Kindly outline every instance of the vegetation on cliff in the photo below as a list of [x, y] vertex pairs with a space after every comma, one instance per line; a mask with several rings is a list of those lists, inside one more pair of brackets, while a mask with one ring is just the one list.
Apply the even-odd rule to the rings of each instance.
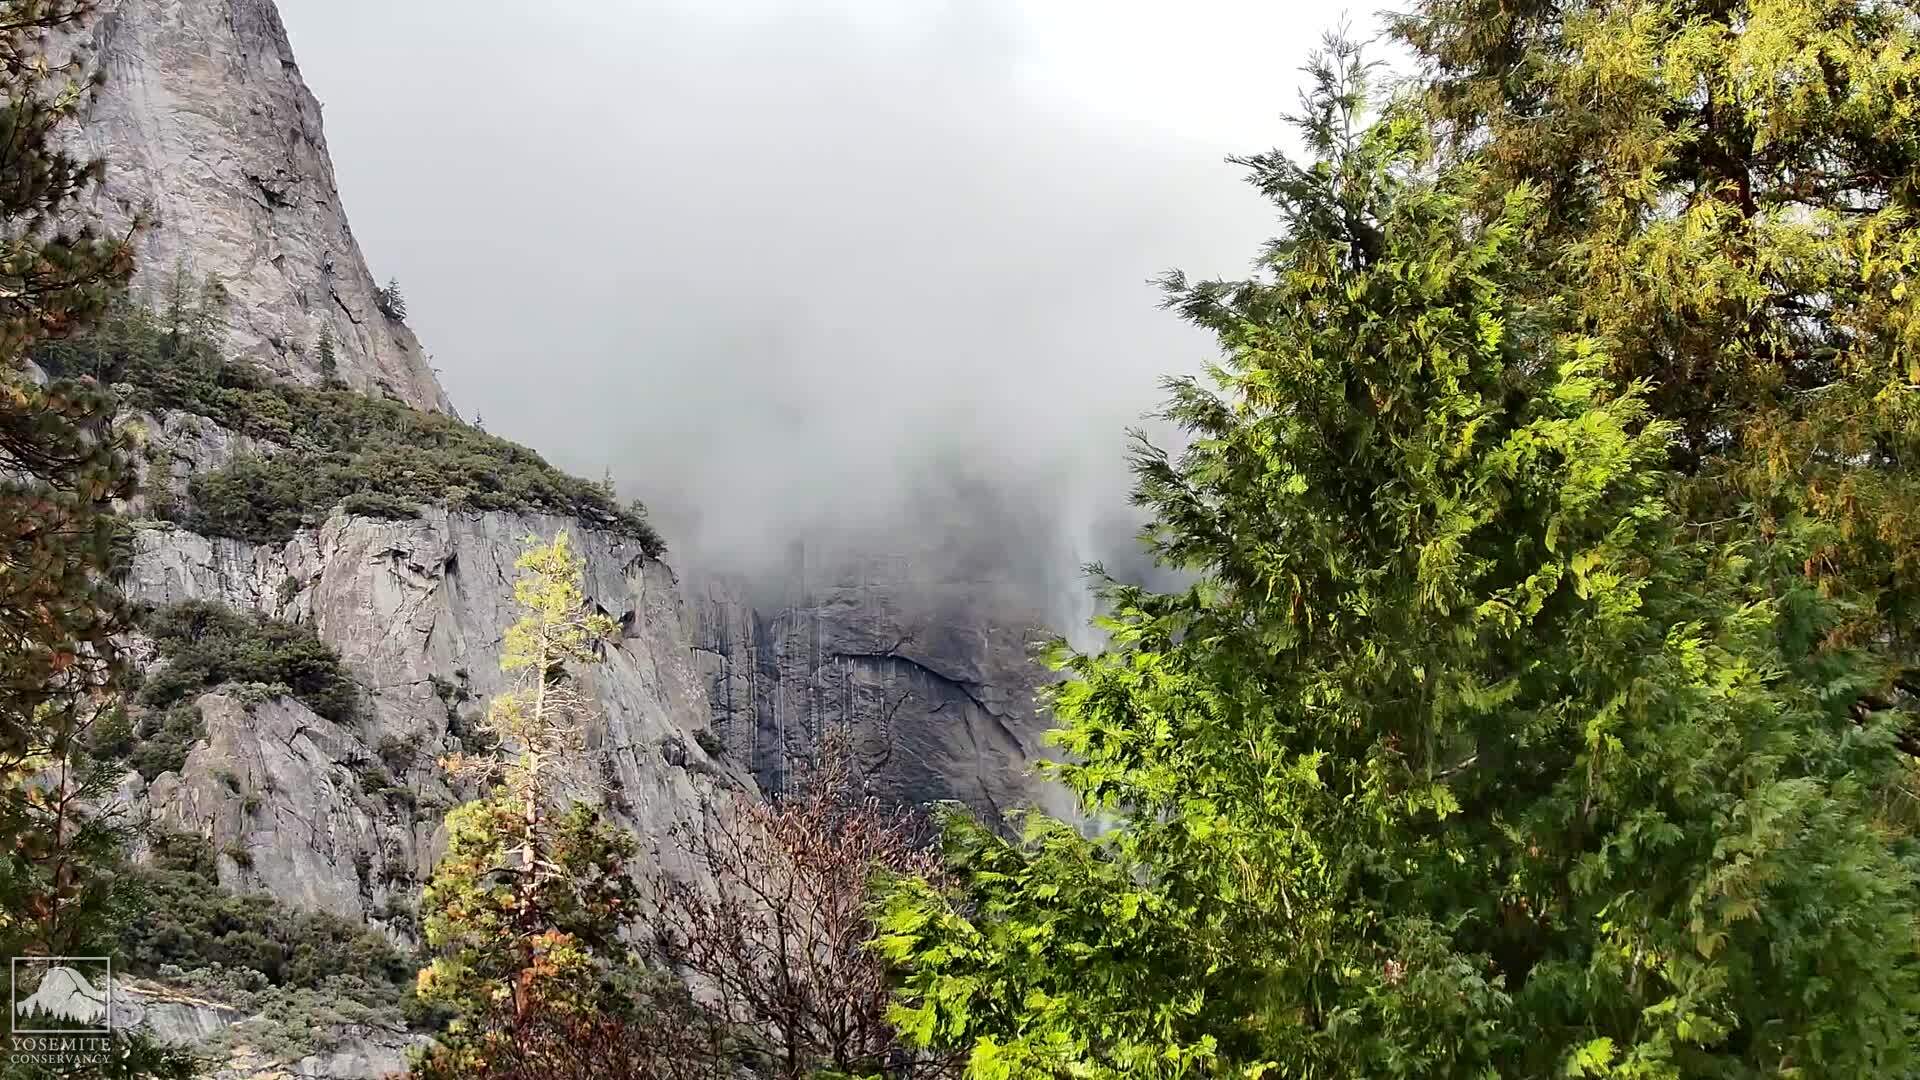
[[[123, 407], [150, 413], [184, 412], [268, 445], [269, 453], [245, 456], [189, 480], [185, 504], [157, 508], [197, 532], [264, 543], [286, 542], [299, 528], [316, 526], [337, 507], [365, 516], [410, 518], [422, 504], [469, 512], [522, 511], [574, 517], [585, 526], [629, 537], [654, 556], [665, 546], [638, 503], [619, 504], [604, 486], [561, 473], [534, 452], [445, 414], [426, 412], [333, 385], [306, 387], [277, 380], [221, 356], [212, 329], [225, 302], [216, 283], [193, 295], [182, 294], [162, 313], [122, 298], [90, 332], [42, 346], [35, 357], [46, 371], [113, 385]], [[323, 367], [331, 342], [316, 342]]]
[[149, 862], [128, 871], [139, 889], [144, 918], [126, 923], [119, 932], [117, 955], [132, 973], [156, 975], [167, 966], [189, 971], [216, 968], [257, 973], [268, 986], [319, 990], [335, 977], [350, 977], [367, 987], [368, 1004], [398, 1005], [411, 985], [414, 960], [361, 922], [328, 914], [295, 911], [265, 893], [235, 894], [219, 888], [211, 846], [198, 837], [164, 835], [153, 837]]
[[[294, 909], [266, 893], [233, 893], [219, 886], [211, 845], [199, 837], [164, 834], [151, 837], [149, 860], [125, 871], [142, 916], [121, 926], [115, 950], [117, 971], [149, 978], [249, 1015], [250, 1020], [227, 1038], [286, 1061], [329, 1050], [357, 1027], [400, 1031], [410, 1024], [429, 1027], [435, 1018], [414, 996], [411, 976], [417, 961], [358, 919]], [[222, 1049], [217, 1041], [198, 1047], [203, 1053]]]
[[186, 602], [153, 610], [140, 618], [140, 628], [155, 640], [163, 664], [147, 675], [138, 694], [143, 704], [160, 710], [185, 702], [203, 692], [228, 683], [257, 684], [300, 701], [318, 715], [343, 725], [354, 723], [360, 712], [360, 692], [334, 649], [319, 640], [310, 627], [276, 620], [258, 613], [235, 611], [217, 603]]

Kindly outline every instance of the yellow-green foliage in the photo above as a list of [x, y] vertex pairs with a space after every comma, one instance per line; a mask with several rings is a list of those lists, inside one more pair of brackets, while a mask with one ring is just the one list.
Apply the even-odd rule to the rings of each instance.
[[591, 607], [584, 591], [584, 563], [572, 548], [569, 535], [560, 532], [549, 544], [527, 536], [526, 549], [516, 563], [515, 602], [524, 613], [506, 632], [501, 668], [512, 680], [512, 689], [495, 696], [479, 729], [497, 743], [492, 755], [452, 755], [447, 763], [452, 772], [497, 775], [523, 802], [538, 803], [549, 798], [547, 774], [584, 748], [585, 726], [594, 708], [568, 667], [600, 663], [602, 647], [618, 630], [612, 619]]
[[[1827, 625], [1800, 625], [1801, 652], [1868, 647], [1885, 665], [1868, 706], [1900, 705], [1920, 683], [1920, 478], [1920, 329], [1912, 283], [1920, 258], [1920, 115], [1920, 7], [1908, 0], [1689, 0], [1682, 2], [1428, 0], [1396, 22], [1427, 70], [1420, 101], [1447, 140], [1447, 157], [1481, 170], [1480, 199], [1490, 202], [1523, 185], [1542, 195], [1527, 261], [1565, 306], [1557, 317], [1602, 340], [1616, 380], [1646, 379], [1651, 408], [1680, 425], [1671, 453], [1678, 504], [1696, 528], [1750, 540], [1783, 591], [1809, 588], [1842, 601]], [[1909, 751], [1920, 752], [1920, 723], [1910, 721]]]
[[[1175, 380], [1168, 415], [1191, 437], [1177, 456], [1142, 445], [1134, 464], [1156, 551], [1198, 583], [1170, 596], [1110, 584], [1105, 650], [1056, 653], [1067, 677], [1051, 698], [1065, 761], [1052, 770], [1109, 829], [1096, 838], [1036, 817], [1018, 842], [959, 818], [947, 827], [951, 887], [893, 882], [879, 945], [903, 972], [898, 1023], [921, 1043], [965, 1049], [978, 1080], [1050, 1077], [1710, 1078], [1915, 1076], [1920, 992], [1914, 844], [1888, 824], [1884, 794], [1902, 781], [1894, 719], [1861, 703], [1881, 682], [1879, 661], [1831, 642], [1812, 652], [1805, 630], [1837, 625], [1854, 599], [1785, 580], [1764, 532], [1704, 526], [1690, 501], [1732, 413], [1693, 427], [1685, 395], [1638, 377], [1697, 330], [1704, 341], [1735, 327], [1628, 293], [1682, 286], [1588, 267], [1613, 258], [1569, 240], [1565, 185], [1665, 183], [1621, 159], [1602, 175], [1535, 159], [1503, 186], [1500, 134], [1451, 145], [1422, 98], [1360, 124], [1362, 66], [1345, 46], [1324, 62], [1304, 125], [1309, 163], [1270, 153], [1246, 161], [1286, 227], [1249, 282], [1170, 282], [1172, 306], [1218, 337], [1224, 356], [1208, 380]], [[1594, 70], [1509, 72], [1488, 93], [1547, 79], [1565, 100], [1514, 102], [1498, 124], [1622, 150], [1687, 141], [1658, 129], [1707, 85], [1662, 83], [1629, 132], [1582, 113], [1634, 108], [1600, 80], [1643, 50], [1684, 49], [1707, 6], [1433, 0], [1418, 9], [1492, 52], [1510, 48], [1516, 10], [1545, 38], [1581, 35]], [[1870, 472], [1839, 444], [1807, 468]], [[1779, 307], [1838, 303], [1837, 294], [1782, 294]], [[1905, 106], [1873, 105], [1903, 139]], [[1769, 13], [1779, 5], [1727, 3], [1713, 10]], [[1829, 131], [1837, 154], [1856, 133]]]
[[501, 666], [515, 685], [495, 698], [481, 728], [496, 744], [487, 752], [454, 754], [443, 763], [458, 775], [498, 784], [488, 796], [455, 809], [447, 818], [448, 847], [421, 899], [425, 934], [437, 957], [418, 977], [420, 998], [449, 1009], [457, 1016], [441, 1044], [417, 1063], [427, 1075], [467, 1075], [507, 1037], [499, 1028], [555, 1008], [624, 1010], [618, 1001], [602, 997], [610, 973], [631, 968], [630, 950], [621, 939], [638, 913], [638, 892], [625, 866], [635, 853], [634, 837], [601, 821], [594, 808], [584, 803], [560, 811], [555, 771], [577, 761], [593, 711], [571, 668], [600, 662], [600, 646], [617, 629], [612, 620], [592, 609], [584, 591], [584, 565], [564, 532], [548, 543], [528, 536], [513, 594], [523, 616], [507, 629]]

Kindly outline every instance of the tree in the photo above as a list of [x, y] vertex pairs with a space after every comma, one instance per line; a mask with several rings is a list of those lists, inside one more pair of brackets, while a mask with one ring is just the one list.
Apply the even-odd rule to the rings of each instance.
[[[502, 667], [516, 685], [495, 698], [479, 731], [497, 741], [491, 753], [448, 757], [450, 772], [496, 784], [489, 797], [458, 807], [447, 818], [448, 847], [422, 897], [425, 936], [438, 956], [418, 979], [422, 1000], [452, 1008], [455, 1018], [439, 1044], [415, 1063], [421, 1077], [475, 1077], [643, 1075], [693, 1078], [719, 1074], [690, 1071], [724, 1059], [717, 1030], [686, 1021], [695, 1012], [682, 993], [646, 972], [629, 943], [640, 897], [627, 865], [635, 854], [634, 837], [605, 823], [591, 805], [562, 806], [562, 770], [581, 752], [592, 707], [572, 668], [599, 662], [598, 646], [616, 630], [611, 620], [588, 607], [582, 564], [564, 532], [546, 545], [529, 536], [513, 595], [525, 615], [507, 630]], [[639, 1054], [682, 1055], [695, 1045], [709, 1048], [683, 1066]]]
[[[1687, 0], [1666, 4], [1428, 0], [1394, 22], [1424, 68], [1423, 104], [1446, 139], [1449, 156], [1483, 169], [1479, 200], [1491, 205], [1520, 187], [1540, 190], [1534, 245], [1526, 255], [1565, 303], [1563, 318], [1604, 342], [1610, 374], [1623, 383], [1646, 379], [1651, 408], [1678, 426], [1669, 459], [1682, 512], [1706, 529], [1751, 540], [1774, 576], [1810, 581], [1840, 604], [1837, 621], [1811, 634], [1796, 624], [1800, 653], [1868, 648], [1886, 668], [1861, 699], [1862, 712], [1896, 706], [1920, 714], [1920, 474], [1919, 356], [1910, 286], [1920, 254], [1915, 178], [1920, 175], [1920, 122], [1906, 105], [1920, 73], [1920, 28], [1913, 3], [1860, 0]], [[1920, 754], [1920, 715], [1907, 722], [1906, 750]]]
[[1069, 676], [1051, 700], [1067, 761], [1053, 770], [1112, 829], [1094, 840], [1040, 817], [1013, 843], [962, 819], [946, 831], [951, 886], [906, 878], [889, 889], [880, 945], [903, 972], [898, 1021], [918, 1043], [966, 1049], [974, 1076], [1911, 1076], [1919, 986], [1911, 845], [1876, 827], [1871, 803], [1892, 766], [1893, 723], [1851, 710], [1874, 665], [1838, 643], [1815, 666], [1784, 644], [1783, 622], [1828, 626], [1845, 612], [1811, 580], [1774, 576], [1765, 553], [1675, 511], [1688, 430], [1657, 412], [1658, 390], [1618, 372], [1612, 340], [1564, 317], [1577, 304], [1534, 259], [1556, 192], [1516, 183], [1490, 198], [1483, 164], [1440, 154], [1422, 109], [1398, 104], [1371, 126], [1359, 123], [1366, 68], [1349, 46], [1321, 58], [1301, 126], [1314, 159], [1300, 166], [1278, 152], [1244, 160], [1286, 226], [1249, 282], [1168, 282], [1172, 306], [1218, 336], [1225, 356], [1206, 381], [1173, 380], [1168, 415], [1192, 436], [1178, 456], [1141, 443], [1133, 461], [1156, 555], [1198, 580], [1172, 595], [1107, 582], [1106, 649], [1055, 654]]
[[78, 160], [61, 148], [63, 128], [86, 107], [91, 89], [79, 59], [49, 68], [40, 49], [41, 35], [80, 22], [94, 6], [86, 0], [9, 0], [0, 4], [0, 116], [11, 150], [0, 166], [0, 410], [0, 769], [10, 773], [29, 759], [55, 752], [80, 715], [89, 715], [116, 669], [115, 633], [121, 626], [121, 607], [106, 578], [116, 562], [116, 534], [109, 512], [111, 499], [128, 493], [131, 471], [123, 446], [111, 429], [112, 403], [106, 391], [90, 379], [41, 379], [28, 362], [37, 343], [80, 327], [105, 308], [112, 288], [127, 280], [133, 264], [129, 238], [101, 236], [88, 221], [79, 201], [104, 177], [104, 162]]
[[590, 608], [584, 590], [584, 562], [573, 552], [569, 536], [562, 532], [546, 545], [531, 536], [516, 566], [522, 573], [514, 587], [514, 600], [526, 614], [507, 630], [501, 668], [515, 681], [512, 689], [495, 697], [479, 730], [497, 742], [493, 753], [477, 756], [454, 754], [445, 765], [456, 774], [496, 780], [521, 803], [532, 822], [538, 819], [554, 797], [555, 772], [584, 750], [587, 725], [594, 715], [594, 706], [568, 666], [600, 663], [602, 644], [616, 633], [617, 625], [604, 614]]
[[322, 377], [323, 385], [332, 387], [340, 384], [338, 357], [338, 350], [331, 326], [324, 326], [321, 331], [317, 340], [317, 364]]
[[[89, 731], [120, 716], [116, 696], [124, 670], [116, 637], [124, 627], [124, 608], [110, 581], [125, 544], [111, 516], [111, 500], [129, 493], [132, 473], [124, 445], [111, 426], [115, 403], [99, 382], [87, 377], [45, 377], [30, 362], [37, 346], [88, 325], [132, 273], [134, 224], [124, 236], [103, 235], [82, 203], [104, 178], [104, 161], [78, 159], [63, 149], [67, 126], [86, 110], [96, 81], [77, 52], [66, 64], [50, 64], [43, 46], [46, 35], [75, 28], [93, 13], [93, 0], [0, 0], [0, 125], [9, 152], [0, 161], [0, 952], [10, 956], [98, 952], [133, 898], [118, 870], [125, 853], [124, 824], [97, 809], [116, 771], [88, 753]], [[10, 1062], [0, 1072], [25, 1080], [63, 1075], [187, 1077], [196, 1071], [190, 1058], [137, 1036], [114, 1039], [105, 1062], [68, 1068]]]
[[750, 1033], [754, 1075], [783, 1080], [808, 1080], [826, 1069], [836, 1076], [907, 1078], [956, 1076], [954, 1055], [918, 1053], [904, 1043], [887, 1018], [892, 988], [886, 961], [868, 946], [874, 932], [869, 886], [876, 874], [938, 876], [938, 858], [924, 838], [925, 822], [914, 811], [886, 806], [860, 789], [845, 733], [828, 733], [814, 765], [768, 802], [742, 796], [706, 807], [700, 820], [676, 828], [676, 836], [704, 874], [693, 882], [661, 873], [649, 879], [656, 948], [663, 959], [707, 990], [712, 1006], [730, 1030]]
[[393, 321], [404, 321], [407, 316], [407, 305], [397, 279], [390, 279], [386, 286], [375, 289], [375, 304], [382, 314]]

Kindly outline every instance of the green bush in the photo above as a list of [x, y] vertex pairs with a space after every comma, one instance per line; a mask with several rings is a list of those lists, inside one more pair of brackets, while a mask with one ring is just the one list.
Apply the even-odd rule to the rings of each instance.
[[123, 726], [115, 720], [94, 733], [92, 751], [99, 758], [120, 760], [150, 783], [162, 773], [182, 771], [191, 748], [205, 735], [203, 720], [196, 703], [184, 701], [164, 709], [149, 709]]
[[353, 722], [359, 714], [359, 692], [334, 651], [304, 627], [206, 602], [188, 602], [156, 610], [142, 619], [142, 627], [155, 639], [166, 666], [150, 673], [140, 693], [140, 701], [153, 709], [166, 709], [191, 700], [207, 690], [228, 683], [279, 685], [322, 717], [344, 724]]
[[143, 894], [139, 908], [145, 915], [122, 929], [117, 954], [132, 972], [155, 975], [164, 964], [188, 970], [219, 968], [258, 972], [265, 984], [276, 987], [320, 989], [334, 976], [351, 976], [374, 989], [368, 1004], [399, 1005], [414, 977], [415, 963], [382, 936], [356, 921], [329, 914], [294, 911], [266, 893], [232, 894], [217, 885], [211, 847], [200, 838], [170, 835], [154, 839], [152, 864], [129, 869]]
[[263, 543], [286, 541], [297, 529], [322, 521], [336, 506], [368, 517], [407, 518], [423, 503], [460, 511], [529, 511], [576, 517], [590, 526], [633, 538], [651, 555], [661, 555], [665, 546], [638, 503], [621, 506], [604, 487], [559, 472], [532, 451], [448, 416], [330, 386], [316, 389], [272, 382], [253, 369], [224, 360], [208, 336], [187, 326], [167, 326], [149, 310], [123, 300], [99, 327], [85, 336], [48, 343], [35, 357], [52, 374], [89, 375], [116, 386], [124, 405], [150, 411], [181, 411], [208, 418], [226, 429], [276, 444], [282, 449], [265, 457], [245, 457], [190, 481], [188, 505], [171, 509], [170, 518], [197, 531]]

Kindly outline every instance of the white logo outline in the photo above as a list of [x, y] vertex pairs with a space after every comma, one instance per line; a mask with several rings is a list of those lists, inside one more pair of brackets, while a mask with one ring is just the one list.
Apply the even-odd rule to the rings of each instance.
[[[115, 997], [111, 956], [10, 957], [10, 990], [9, 1027], [12, 1035], [110, 1036], [115, 1030]], [[23, 960], [29, 964], [46, 965], [46, 972], [36, 990], [23, 1001], [19, 997], [19, 970]], [[90, 1025], [59, 1028], [22, 1028], [23, 1012], [28, 1021], [77, 1023], [89, 1019], [98, 1021]], [[99, 965], [95, 970], [104, 973], [104, 981], [99, 989], [72, 965]], [[60, 972], [64, 980], [50, 988], [47, 981]], [[50, 996], [56, 991], [64, 995], [56, 1001]]]

